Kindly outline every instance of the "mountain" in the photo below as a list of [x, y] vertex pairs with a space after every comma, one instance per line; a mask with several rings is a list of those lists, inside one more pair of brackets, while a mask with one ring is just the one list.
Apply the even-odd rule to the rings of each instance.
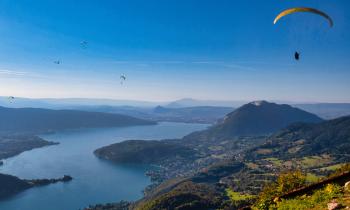
[[234, 108], [226, 107], [203, 106], [190, 107], [176, 108], [171, 108], [158, 106], [152, 110], [151, 114], [155, 120], [160, 121], [168, 121], [185, 122], [208, 123], [215, 123], [226, 115], [234, 110]]
[[264, 101], [256, 101], [244, 105], [227, 115], [223, 120], [223, 121], [203, 132], [197, 132], [187, 138], [196, 138], [196, 136], [201, 136], [207, 139], [217, 140], [220, 139], [230, 139], [239, 136], [250, 136], [267, 135], [277, 131], [293, 123], [302, 122], [308, 122], [315, 123], [320, 122], [323, 120], [315, 115], [299, 109], [291, 107], [290, 105], [281, 105]]
[[0, 96], [0, 106], [15, 108], [29, 108], [27, 107], [35, 108], [58, 109], [66, 109], [73, 106], [105, 106], [103, 105], [110, 106], [126, 106], [149, 107], [154, 107], [160, 104], [166, 104], [166, 102], [151, 102], [147, 101], [125, 100], [105, 99], [83, 98], [28, 98], [16, 97], [16, 96], [12, 99], [7, 96]]
[[231, 101], [211, 100], [198, 100], [190, 98], [185, 98], [183, 99], [177, 100], [170, 103], [165, 106], [168, 108], [177, 108], [205, 106], [210, 106], [229, 107], [237, 107], [242, 105], [246, 103], [245, 101]]
[[216, 122], [223, 117], [228, 113], [235, 109], [228, 107], [213, 107], [209, 106], [197, 107], [171, 108], [166, 107], [162, 106], [156, 106], [155, 108], [145, 107], [121, 106], [74, 106], [69, 109], [78, 110], [91, 111], [109, 113], [114, 113], [126, 115], [142, 119], [156, 121], [178, 122], [193, 123], [206, 123], [211, 124]]
[[350, 103], [316, 103], [312, 104], [294, 104], [293, 106], [315, 114], [325, 119], [333, 119], [345, 116], [349, 116], [350, 114]]
[[123, 115], [94, 112], [90, 112], [69, 110], [55, 110], [32, 108], [10, 108], [0, 107], [0, 133], [6, 134], [19, 133], [41, 133], [62, 130], [67, 129], [86, 128], [107, 127], [122, 126], [145, 125], [154, 124], [154, 122], [135, 118]]

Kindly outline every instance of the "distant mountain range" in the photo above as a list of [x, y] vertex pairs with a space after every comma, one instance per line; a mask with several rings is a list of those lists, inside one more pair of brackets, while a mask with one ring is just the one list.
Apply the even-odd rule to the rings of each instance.
[[350, 103], [317, 103], [313, 104], [297, 104], [293, 105], [293, 106], [304, 110], [315, 114], [325, 119], [333, 119], [338, 118], [344, 116], [350, 116]]
[[166, 105], [164, 106], [171, 108], [178, 108], [191, 107], [206, 106], [210, 106], [229, 107], [238, 107], [248, 102], [244, 101], [234, 101], [214, 100], [198, 100], [190, 98], [185, 98], [183, 99], [177, 100], [169, 103]]
[[162, 103], [162, 102], [137, 101], [135, 100], [122, 100], [106, 99], [72, 98], [34, 98], [36, 99], [28, 98], [16, 97], [12, 98], [7, 96], [2, 96], [0, 99], [0, 106], [10, 107], [11, 108], [37, 108], [60, 109], [65, 109], [73, 106], [100, 106], [104, 105], [111, 106], [124, 106], [147, 107], [154, 107], [161, 104], [167, 105], [167, 102]]
[[234, 110], [234, 108], [226, 107], [213, 107], [209, 106], [197, 107], [171, 108], [166, 107], [162, 106], [158, 106], [154, 108], [137, 107], [127, 106], [77, 106], [70, 109], [77, 110], [92, 111], [96, 112], [113, 113], [121, 114], [130, 116], [142, 119], [156, 121], [180, 122], [193, 123], [205, 123], [212, 124], [216, 122], [223, 117], [228, 113]]
[[69, 110], [54, 110], [34, 108], [10, 108], [0, 107], [0, 134], [32, 133], [36, 134], [67, 129], [86, 128], [107, 127], [141, 125], [146, 125], [155, 124], [154, 122], [118, 114], [112, 114], [96, 112], [92, 112]]
[[[211, 107], [228, 108], [239, 107], [247, 103], [246, 101], [214, 100], [198, 100], [190, 98], [186, 98], [170, 102], [153, 102], [147, 101], [125, 100], [103, 99], [73, 98], [56, 98], [58, 99], [51, 98], [35, 99], [16, 97], [13, 98], [4, 96], [0, 98], [0, 106], [15, 108], [36, 108], [59, 109], [72, 109], [113, 113], [128, 114], [131, 116], [144, 118], [146, 119], [150, 119], [150, 114], [155, 114], [151, 111], [158, 106], [171, 109], [203, 107]], [[275, 101], [278, 103], [288, 104], [317, 115], [325, 119], [333, 119], [338, 117], [350, 115], [350, 103], [300, 103], [284, 101]], [[178, 121], [175, 117], [173, 121]], [[135, 111], [136, 114], [132, 115]]]

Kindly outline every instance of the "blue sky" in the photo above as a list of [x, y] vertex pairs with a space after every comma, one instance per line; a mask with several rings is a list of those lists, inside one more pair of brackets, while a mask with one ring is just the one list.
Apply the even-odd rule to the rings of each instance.
[[[312, 102], [350, 102], [350, 14], [347, 10], [350, 6], [350, 1], [346, 0], [171, 0], [123, 0], [79, 0], [0, 0], [0, 95], [10, 95], [37, 98], [62, 98], [73, 97], [127, 99], [165, 101], [188, 97], [201, 99], [250, 100], [262, 99]], [[273, 25], [273, 18], [284, 9], [297, 6], [315, 7], [327, 12], [333, 19], [336, 24], [331, 29], [325, 20], [315, 15], [299, 14], [284, 18], [277, 25]], [[300, 51], [302, 56], [300, 62], [293, 61], [293, 55], [296, 50]], [[119, 77], [123, 73], [128, 80], [121, 86]], [[85, 50], [79, 43], [85, 40], [89, 43]], [[62, 60], [60, 65], [54, 64], [54, 60]]]

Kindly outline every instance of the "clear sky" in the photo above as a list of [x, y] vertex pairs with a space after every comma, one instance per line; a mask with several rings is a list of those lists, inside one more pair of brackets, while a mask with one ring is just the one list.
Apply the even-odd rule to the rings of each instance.
[[[350, 0], [344, 0], [146, 0], [15, 0], [0, 0], [0, 95], [9, 95], [36, 98], [40, 97], [61, 98], [73, 97], [127, 99], [165, 101], [188, 97], [200, 99], [248, 100], [264, 99], [273, 100], [328, 102], [350, 102]], [[334, 19], [334, 27], [330, 28], [325, 20], [319, 16], [308, 14], [298, 14], [284, 18], [277, 25], [273, 25], [273, 19], [281, 10], [296, 6], [315, 7], [328, 13]], [[293, 58], [294, 51], [301, 51], [301, 61], [297, 62]], [[128, 78], [123, 85], [119, 84], [122, 73]], [[81, 41], [88, 41], [86, 48], [80, 46]], [[61, 60], [61, 65], [54, 64], [55, 60]]]

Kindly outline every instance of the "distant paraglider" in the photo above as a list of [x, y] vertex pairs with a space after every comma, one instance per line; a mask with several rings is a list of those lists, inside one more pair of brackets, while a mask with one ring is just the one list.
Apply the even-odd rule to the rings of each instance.
[[330, 27], [333, 27], [334, 24], [332, 18], [324, 12], [321, 11], [313, 8], [300, 7], [298, 8], [293, 8], [282, 11], [275, 19], [274, 22], [275, 25], [282, 17], [287, 16], [291, 14], [302, 12], [306, 12], [311, 13], [322, 16], [323, 17], [327, 20], [328, 20]]
[[300, 57], [300, 53], [299, 52], [295, 52], [294, 56], [295, 60], [299, 61]]
[[[334, 23], [331, 17], [324, 12], [321, 11], [313, 8], [301, 7], [297, 7], [299, 8], [293, 8], [282, 11], [279, 15], [275, 18], [274, 23], [275, 24], [282, 18], [289, 15], [296, 13], [302, 12], [306, 12], [318, 15], [324, 17], [328, 22], [331, 28], [332, 26], [333, 28]], [[294, 55], [295, 60], [299, 61], [300, 59], [300, 54], [299, 52], [295, 52]]]
[[86, 41], [82, 41], [81, 40], [80, 45], [83, 49], [86, 49], [88, 44], [88, 42]]
[[56, 60], [55, 62], [54, 60], [54, 64], [58, 64], [57, 65], [61, 64], [61, 61], [60, 60]]
[[9, 96], [8, 99], [11, 104], [15, 98], [14, 96]]
[[126, 76], [125, 75], [121, 75], [120, 78], [120, 83], [123, 84], [126, 79]]

